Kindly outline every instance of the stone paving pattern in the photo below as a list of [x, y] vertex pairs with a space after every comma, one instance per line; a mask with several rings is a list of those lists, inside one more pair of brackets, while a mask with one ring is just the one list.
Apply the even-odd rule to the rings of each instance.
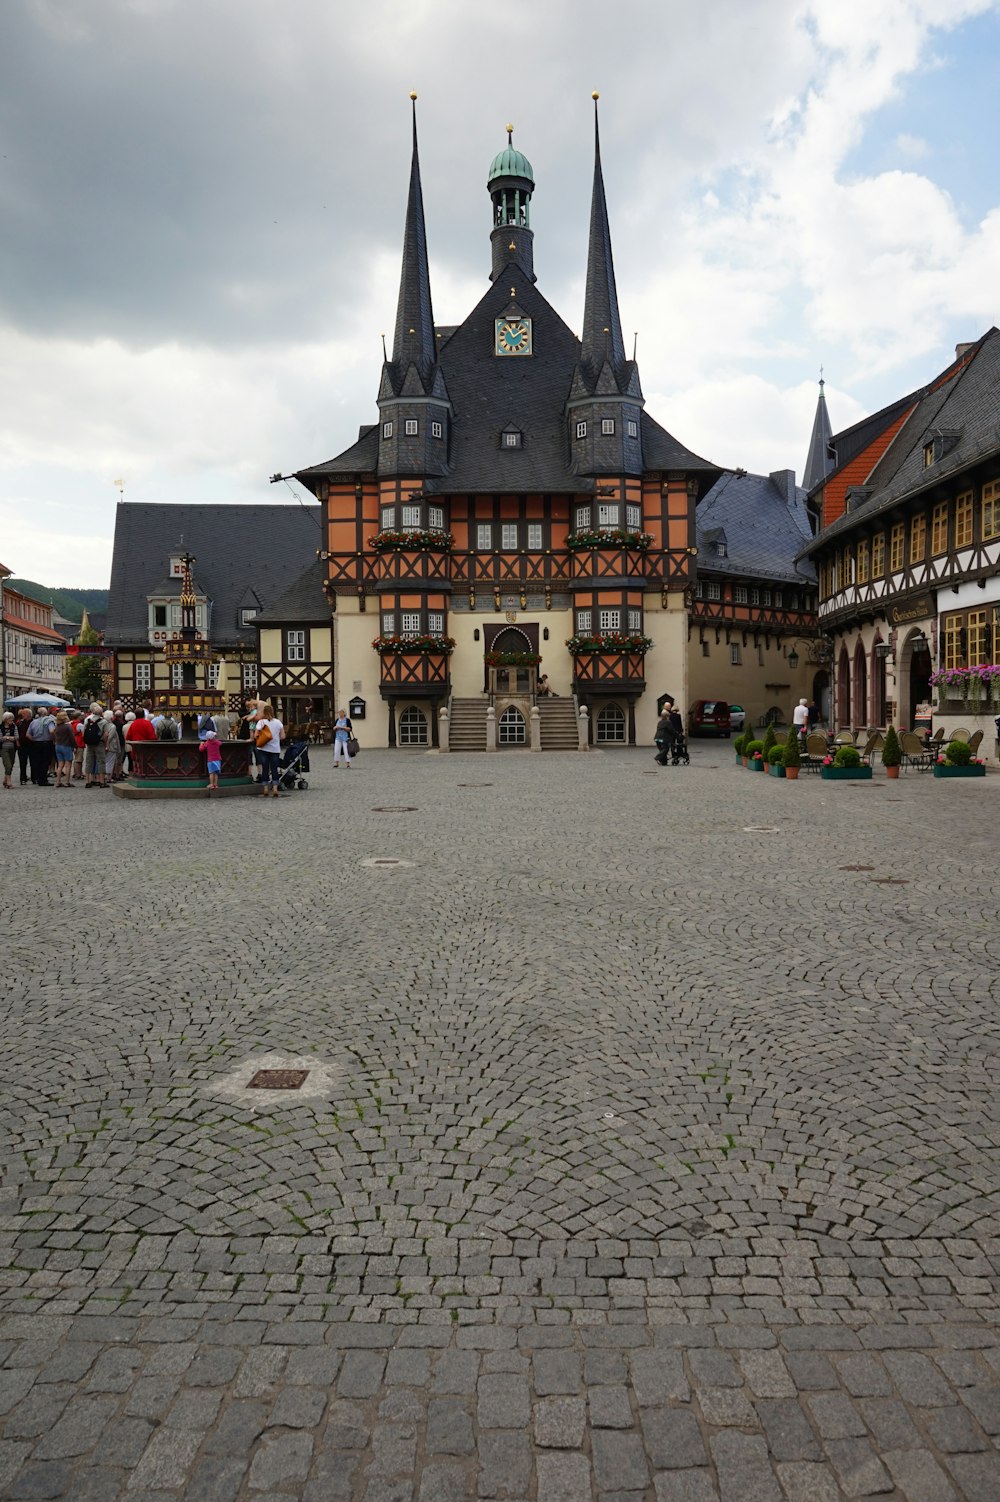
[[[0, 1043], [0, 1497], [103, 1502], [477, 1502], [822, 1502], [875, 1496], [905, 1502], [1000, 1499], [998, 960], [996, 841], [1000, 780], [938, 782], [911, 772], [896, 783], [785, 783], [735, 768], [728, 744], [694, 744], [692, 767], [656, 771], [649, 751], [540, 756], [364, 753], [348, 774], [319, 757], [307, 793], [171, 807], [18, 788], [0, 803], [17, 876], [5, 889], [6, 1009]], [[314, 1067], [311, 1095], [246, 1091], [252, 1065]]]

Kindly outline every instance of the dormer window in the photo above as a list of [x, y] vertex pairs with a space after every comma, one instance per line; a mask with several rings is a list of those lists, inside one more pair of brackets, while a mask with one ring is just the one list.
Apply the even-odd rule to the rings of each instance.
[[250, 607], [242, 607], [240, 611], [240, 622], [241, 626], [247, 626], [252, 625], [258, 613], [258, 609], [255, 605]]
[[523, 447], [523, 436], [520, 430], [506, 429], [501, 436], [501, 446], [505, 449], [519, 449]]
[[713, 550], [716, 556], [722, 558], [727, 557], [727, 543], [725, 539], [717, 539], [713, 546]]
[[182, 578], [184, 570], [181, 556], [175, 556], [170, 558], [170, 569], [169, 573], [171, 578]]
[[167, 624], [167, 605], [154, 605], [152, 608], [154, 627], [165, 628]]
[[929, 467], [939, 461], [955, 447], [961, 435], [961, 431], [953, 429], [942, 429], [932, 435], [923, 447], [923, 467]]

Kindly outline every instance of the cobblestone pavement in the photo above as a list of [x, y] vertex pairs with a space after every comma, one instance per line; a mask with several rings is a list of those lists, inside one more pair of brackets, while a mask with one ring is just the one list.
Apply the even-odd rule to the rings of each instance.
[[[975, 784], [906, 774], [898, 783], [785, 783], [735, 769], [729, 745], [695, 744], [692, 767], [656, 771], [650, 750], [566, 756], [364, 753], [350, 773], [320, 762], [307, 793], [171, 807], [18, 788], [1, 802], [8, 860], [0, 1110], [0, 1497], [135, 1502], [460, 1502], [813, 1502], [875, 1496], [911, 1502], [995, 1502], [1000, 1495], [998, 964], [996, 841], [1000, 775]], [[301, 1092], [248, 1089], [255, 1067], [308, 1069]]]

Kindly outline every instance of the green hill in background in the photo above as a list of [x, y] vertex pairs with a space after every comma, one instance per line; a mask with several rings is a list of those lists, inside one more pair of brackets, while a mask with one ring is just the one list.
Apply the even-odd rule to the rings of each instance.
[[51, 588], [26, 579], [12, 578], [5, 581], [6, 585], [44, 603], [52, 604], [57, 612], [67, 620], [78, 622], [82, 620], [84, 608], [93, 613], [106, 611], [110, 591], [97, 589]]

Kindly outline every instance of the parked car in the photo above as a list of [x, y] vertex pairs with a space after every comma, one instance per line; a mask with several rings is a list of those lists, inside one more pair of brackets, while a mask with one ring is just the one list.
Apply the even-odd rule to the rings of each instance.
[[737, 704], [729, 704], [731, 730], [740, 732], [744, 729], [746, 717], [746, 712], [744, 708]]
[[689, 715], [689, 734], [693, 736], [698, 735], [712, 735], [729, 738], [731, 733], [730, 707], [727, 701], [698, 700], [692, 705]]

